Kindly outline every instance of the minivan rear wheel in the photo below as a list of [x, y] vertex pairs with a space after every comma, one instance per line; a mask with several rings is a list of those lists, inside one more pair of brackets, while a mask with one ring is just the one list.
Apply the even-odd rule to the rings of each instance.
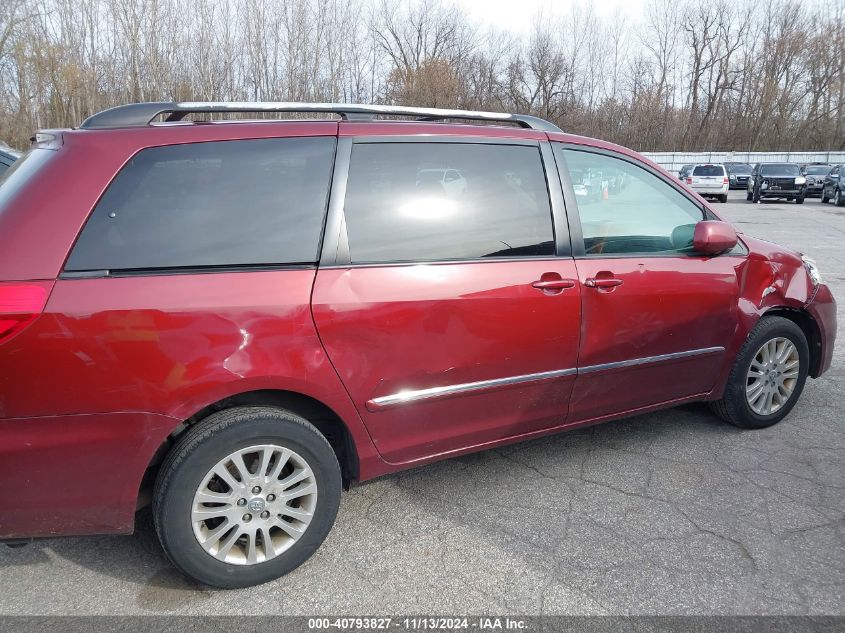
[[722, 419], [742, 428], [757, 429], [774, 425], [785, 417], [796, 403], [803, 389], [809, 370], [809, 350], [806, 338], [800, 327], [790, 320], [780, 317], [763, 317], [752, 330], [736, 358], [722, 399], [711, 403], [711, 407]]
[[338, 509], [342, 483], [340, 469], [335, 453], [326, 438], [305, 419], [286, 410], [270, 407], [237, 407], [212, 414], [183, 435], [167, 456], [158, 475], [153, 496], [153, 514], [156, 530], [165, 553], [177, 568], [204, 584], [224, 588], [240, 588], [264, 583], [288, 573], [306, 561], [323, 542], [333, 525]]

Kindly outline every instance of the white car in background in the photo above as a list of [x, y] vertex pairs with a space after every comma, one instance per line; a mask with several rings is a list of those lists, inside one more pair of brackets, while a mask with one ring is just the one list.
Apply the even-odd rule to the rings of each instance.
[[721, 164], [700, 164], [694, 166], [686, 178], [686, 184], [703, 197], [710, 198], [716, 198], [722, 203], [726, 203], [728, 198], [729, 182], [728, 174], [726, 168]]
[[467, 189], [467, 182], [463, 175], [460, 171], [455, 169], [435, 168], [418, 170], [416, 186], [421, 187], [435, 185], [439, 185], [442, 189], [443, 193], [451, 197], [457, 196], [465, 193]]

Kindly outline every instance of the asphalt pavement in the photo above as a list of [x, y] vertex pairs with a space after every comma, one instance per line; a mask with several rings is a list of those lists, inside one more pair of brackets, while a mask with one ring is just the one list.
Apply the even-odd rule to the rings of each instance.
[[[831, 371], [821, 379], [808, 381], [800, 403], [783, 423], [762, 431], [741, 431], [717, 420], [702, 405], [687, 406], [438, 463], [355, 487], [343, 496], [336, 525], [320, 551], [301, 568], [276, 582], [247, 590], [221, 591], [196, 586], [173, 570], [160, 551], [148, 512], [140, 512], [135, 535], [53, 539], [18, 549], [0, 548], [0, 614], [294, 614], [739, 614], [845, 614], [845, 428], [845, 344], [839, 343]], [[845, 210], [810, 198], [801, 206], [790, 203], [745, 203], [744, 192], [731, 192], [731, 202], [717, 207], [745, 233], [784, 244], [814, 256], [839, 302], [839, 323], [845, 324]]]

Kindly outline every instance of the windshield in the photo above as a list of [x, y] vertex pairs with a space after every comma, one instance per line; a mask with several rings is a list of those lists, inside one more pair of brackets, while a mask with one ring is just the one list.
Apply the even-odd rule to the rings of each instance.
[[805, 167], [805, 173], [809, 175], [824, 175], [828, 174], [831, 169], [830, 165], [809, 165]]
[[729, 173], [746, 173], [750, 174], [752, 168], [750, 164], [740, 163], [726, 163], [726, 167]]
[[800, 170], [796, 164], [790, 164], [765, 164], [761, 166], [761, 174], [765, 176], [772, 176], [795, 177], [800, 174]]
[[694, 176], [707, 176], [711, 177], [716, 176], [724, 176], [724, 170], [722, 166], [718, 165], [699, 165], [694, 168], [693, 173]]

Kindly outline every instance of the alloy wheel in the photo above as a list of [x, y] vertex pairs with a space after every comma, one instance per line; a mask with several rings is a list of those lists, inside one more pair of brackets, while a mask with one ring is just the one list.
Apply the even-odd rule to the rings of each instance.
[[764, 343], [758, 350], [751, 362], [746, 379], [746, 398], [750, 407], [757, 415], [766, 416], [773, 414], [783, 407], [793, 395], [799, 377], [800, 363], [798, 349], [792, 341], [783, 337], [776, 337]]
[[312, 520], [317, 502], [317, 483], [311, 467], [298, 453], [281, 446], [269, 444], [247, 447], [234, 452], [218, 462], [204, 477], [194, 496], [191, 517], [194, 534], [198, 542], [207, 553], [226, 563], [238, 565], [253, 565], [271, 560], [290, 548], [302, 537]]

